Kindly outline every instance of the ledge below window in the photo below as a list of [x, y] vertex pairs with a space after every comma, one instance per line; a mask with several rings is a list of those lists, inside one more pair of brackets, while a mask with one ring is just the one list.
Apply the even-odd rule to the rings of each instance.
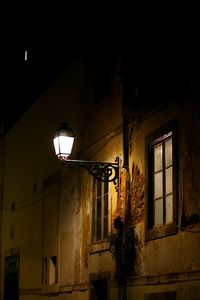
[[167, 236], [176, 234], [178, 229], [177, 230], [177, 226], [173, 224], [166, 224], [168, 225], [157, 226], [152, 228], [148, 230], [146, 230], [146, 241], [155, 239], [160, 238]]
[[100, 252], [109, 251], [110, 249], [110, 244], [108, 240], [105, 241], [96, 243], [95, 243], [91, 245], [90, 250], [90, 254], [92, 254]]
[[59, 292], [59, 285], [57, 284], [54, 284], [50, 285], [44, 285], [41, 290], [41, 293], [46, 295], [50, 294], [54, 294]]

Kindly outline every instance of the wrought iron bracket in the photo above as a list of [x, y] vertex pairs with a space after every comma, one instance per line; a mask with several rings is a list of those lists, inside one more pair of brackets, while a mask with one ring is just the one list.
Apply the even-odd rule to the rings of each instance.
[[118, 191], [119, 181], [119, 157], [116, 157], [115, 161], [114, 163], [106, 162], [85, 161], [83, 160], [69, 160], [71, 159], [62, 160], [62, 162], [70, 167], [82, 167], [84, 168], [92, 175], [98, 180], [102, 181], [103, 182], [113, 182], [115, 186], [116, 191]]

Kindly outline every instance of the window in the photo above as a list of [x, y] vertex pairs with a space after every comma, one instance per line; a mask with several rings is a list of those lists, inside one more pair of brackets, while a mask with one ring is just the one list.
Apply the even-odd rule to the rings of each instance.
[[176, 219], [177, 179], [177, 142], [175, 126], [171, 125], [147, 137], [146, 143], [147, 149], [147, 205], [148, 209], [147, 216], [147, 232], [148, 238], [155, 238], [175, 233], [176, 231]]
[[47, 271], [48, 273], [47, 264], [47, 258], [45, 258], [47, 257], [43, 258], [42, 265], [42, 280], [43, 284], [45, 284], [46, 286], [47, 282], [48, 275]]
[[107, 300], [108, 298], [108, 280], [106, 279], [98, 279], [100, 280], [95, 280], [91, 281], [91, 299], [102, 299]]
[[42, 264], [43, 262], [42, 271], [42, 281], [44, 285], [52, 285], [57, 283], [58, 282], [57, 277], [57, 258], [56, 256], [52, 256], [48, 258], [48, 257], [43, 258]]
[[4, 280], [4, 298], [2, 299], [8, 300], [12, 299], [14, 300], [18, 300], [19, 298], [19, 254], [15, 254], [7, 257], [5, 257]]
[[49, 283], [50, 285], [53, 284], [57, 283], [57, 258], [56, 256], [52, 256], [51, 258], [50, 256], [49, 267]]
[[93, 231], [92, 236], [93, 238], [93, 242], [99, 242], [108, 239], [109, 229], [109, 200], [108, 202], [109, 197], [108, 192], [109, 186], [108, 182], [102, 182], [100, 181], [95, 179], [94, 182], [94, 189], [93, 210], [93, 227], [92, 225]]

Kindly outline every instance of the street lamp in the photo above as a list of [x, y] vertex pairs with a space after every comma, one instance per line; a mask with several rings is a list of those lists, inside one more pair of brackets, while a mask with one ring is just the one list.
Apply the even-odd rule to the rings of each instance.
[[79, 166], [84, 168], [97, 179], [103, 182], [113, 182], [116, 190], [118, 190], [119, 170], [119, 157], [117, 157], [113, 163], [107, 162], [86, 161], [84, 160], [72, 160], [68, 158], [71, 153], [74, 141], [74, 136], [72, 130], [68, 127], [67, 123], [61, 123], [60, 127], [57, 129], [53, 139], [54, 146], [56, 155], [62, 163], [69, 165], [71, 167]]

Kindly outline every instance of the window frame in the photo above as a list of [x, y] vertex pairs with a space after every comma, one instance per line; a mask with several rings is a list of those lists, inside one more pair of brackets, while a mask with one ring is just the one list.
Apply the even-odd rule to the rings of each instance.
[[[92, 209], [92, 244], [96, 244], [101, 243], [108, 241], [110, 232], [110, 191], [109, 182], [102, 182], [94, 178], [93, 185]], [[97, 225], [97, 218], [98, 220], [97, 211], [97, 199], [100, 198], [101, 200], [101, 232], [100, 234], [101, 236], [98, 240]], [[104, 215], [105, 209], [105, 199], [107, 199], [107, 236], [105, 237], [104, 233], [105, 227], [104, 228], [105, 213]], [[98, 186], [99, 184], [101, 187], [101, 194], [99, 198], [97, 194]], [[107, 193], [104, 193], [106, 189]]]
[[[58, 259], [56, 255], [51, 255], [53, 256], [47, 256], [42, 258], [42, 285], [45, 286], [53, 286], [57, 284], [58, 284]], [[53, 281], [52, 279], [53, 277]]]
[[[146, 225], [145, 223], [146, 240], [150, 240], [154, 239], [159, 238], [177, 233], [177, 218], [178, 196], [178, 152], [177, 121], [173, 119], [173, 121], [150, 134], [146, 136], [145, 143], [145, 147], [146, 151], [145, 155], [146, 167]], [[154, 210], [153, 187], [154, 182], [153, 177], [153, 147], [156, 143], [162, 142], [167, 139], [170, 132], [172, 132], [172, 153], [173, 161], [172, 165], [173, 169], [173, 177], [172, 181], [173, 187], [173, 219], [171, 223], [162, 224], [158, 225], [154, 225]], [[163, 209], [163, 215], [165, 212]]]

